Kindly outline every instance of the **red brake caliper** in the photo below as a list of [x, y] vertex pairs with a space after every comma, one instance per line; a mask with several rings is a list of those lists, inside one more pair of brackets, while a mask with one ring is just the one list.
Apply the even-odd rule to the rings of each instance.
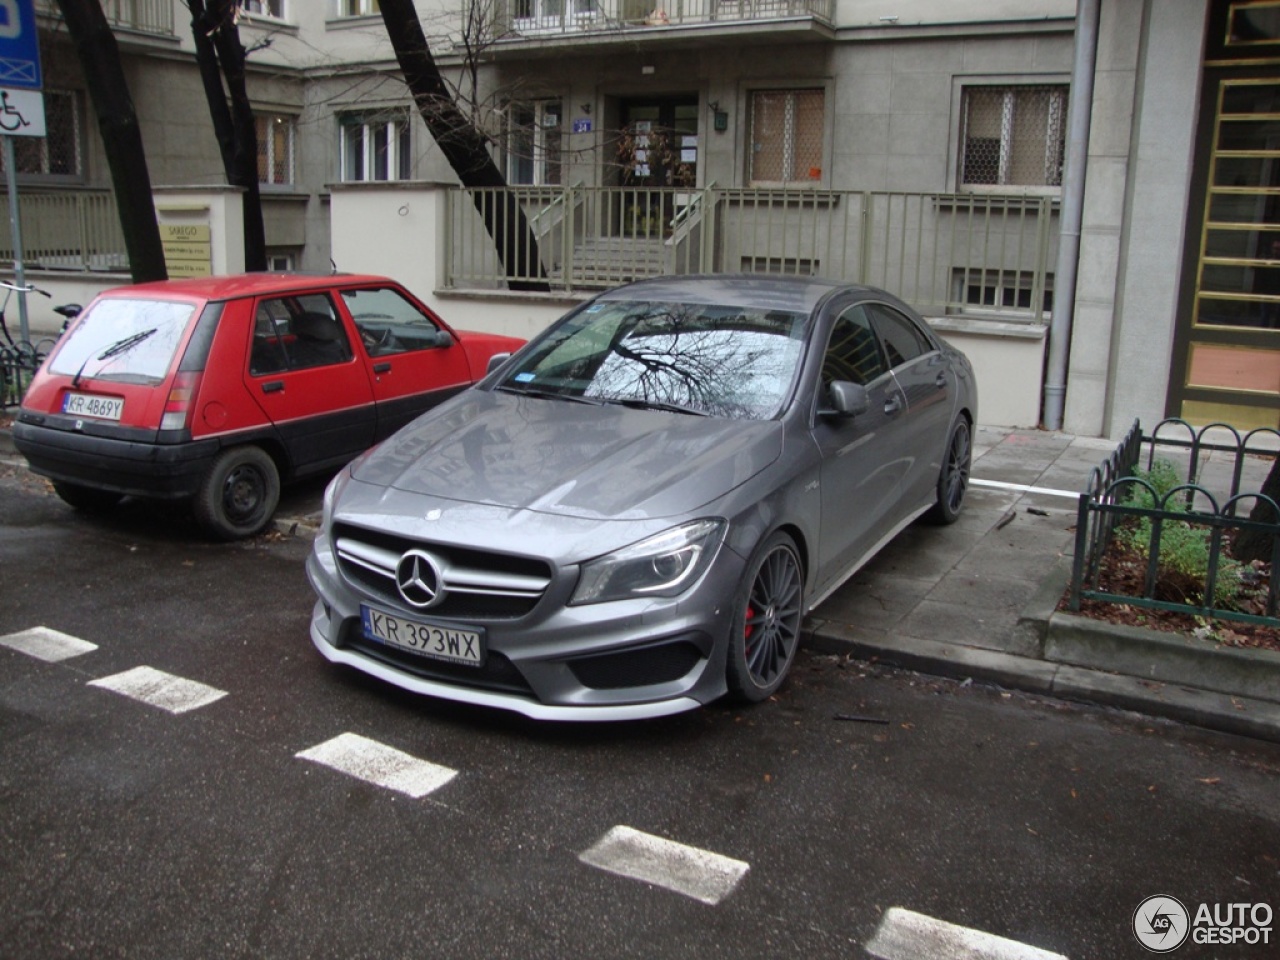
[[754, 616], [754, 611], [749, 603], [745, 613], [745, 618], [744, 639], [749, 641], [754, 630], [754, 626], [751, 622]]

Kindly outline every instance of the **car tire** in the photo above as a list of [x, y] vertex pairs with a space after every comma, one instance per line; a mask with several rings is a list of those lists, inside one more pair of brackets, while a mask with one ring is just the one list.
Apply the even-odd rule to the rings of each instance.
[[279, 472], [272, 458], [260, 448], [253, 445], [226, 449], [216, 458], [206, 474], [193, 502], [193, 512], [198, 523], [216, 539], [233, 540], [251, 536], [263, 530], [271, 519], [279, 502], [280, 486]]
[[730, 694], [740, 701], [759, 702], [772, 696], [786, 679], [798, 648], [803, 616], [803, 569], [797, 548], [790, 537], [776, 531], [758, 547], [749, 564], [734, 601], [735, 609], [731, 630], [726, 677]]
[[86, 513], [100, 513], [114, 508], [123, 498], [123, 494], [112, 491], [103, 490], [67, 482], [55, 481], [53, 487], [59, 498], [78, 511]]
[[926, 515], [930, 522], [941, 525], [953, 524], [960, 515], [969, 483], [972, 460], [972, 434], [968, 420], [961, 416], [952, 427], [938, 480], [935, 503]]

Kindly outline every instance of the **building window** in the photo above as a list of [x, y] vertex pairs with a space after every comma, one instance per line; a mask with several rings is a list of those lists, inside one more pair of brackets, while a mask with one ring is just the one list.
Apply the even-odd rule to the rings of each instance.
[[291, 185], [294, 181], [294, 162], [295, 118], [286, 115], [256, 114], [255, 121], [258, 149], [258, 177], [261, 184], [280, 186]]
[[379, 0], [337, 0], [338, 16], [343, 17], [373, 15], [380, 13]]
[[507, 179], [510, 184], [531, 185], [561, 185], [562, 129], [560, 100], [527, 103], [513, 103], [509, 105], [506, 148], [507, 166]]
[[285, 19], [285, 0], [241, 0], [239, 5], [241, 10], [246, 13], [280, 19]]
[[1061, 187], [1064, 161], [1065, 129], [1068, 89], [1066, 85], [1026, 85], [1022, 86], [968, 86], [963, 89], [961, 98], [960, 183], [966, 187], [983, 186]]
[[952, 299], [961, 312], [971, 312], [1011, 319], [1042, 319], [1051, 315], [1053, 304], [1053, 274], [1045, 274], [1040, 291], [1036, 290], [1035, 276], [1031, 271], [973, 268], [955, 268], [952, 273]]
[[[18, 175], [34, 178], [67, 181], [82, 181], [84, 177], [82, 141], [82, 113], [80, 95], [74, 91], [44, 89], [46, 137], [14, 137], [15, 157]], [[0, 157], [0, 170], [5, 169]]]
[[811, 183], [822, 181], [823, 171], [824, 112], [825, 93], [823, 89], [753, 91], [750, 96], [750, 143], [748, 179], [752, 185]]
[[340, 117], [341, 163], [340, 177], [344, 181], [385, 181], [410, 179], [410, 130], [407, 113], [399, 110], [389, 110], [371, 114], [349, 114]]

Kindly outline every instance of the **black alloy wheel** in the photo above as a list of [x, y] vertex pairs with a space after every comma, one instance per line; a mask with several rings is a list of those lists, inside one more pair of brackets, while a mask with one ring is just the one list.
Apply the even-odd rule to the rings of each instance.
[[954, 523], [961, 513], [969, 484], [972, 461], [972, 437], [968, 421], [962, 416], [956, 422], [952, 430], [937, 486], [937, 500], [927, 516], [931, 521], [941, 524]]
[[799, 643], [803, 614], [803, 575], [801, 562], [794, 543], [786, 534], [774, 533], [758, 549], [747, 569], [737, 603], [727, 670], [727, 679], [731, 693], [740, 699], [756, 702], [766, 699], [778, 690], [788, 674]]

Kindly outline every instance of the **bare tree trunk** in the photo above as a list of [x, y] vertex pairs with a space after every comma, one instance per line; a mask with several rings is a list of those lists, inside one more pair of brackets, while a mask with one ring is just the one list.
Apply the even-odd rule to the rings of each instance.
[[95, 111], [110, 171], [133, 282], [167, 279], [167, 271], [143, 144], [133, 102], [129, 93], [120, 59], [118, 46], [98, 0], [58, 0], [58, 5], [77, 53]]
[[203, 84], [228, 183], [243, 188], [245, 270], [265, 271], [267, 266], [264, 223], [257, 165], [257, 135], [245, 78], [246, 55], [234, 18], [234, 4], [228, 0], [186, 0], [192, 15], [192, 30]]
[[[1232, 544], [1231, 552], [1235, 559], [1245, 563], [1253, 561], [1271, 562], [1274, 538], [1261, 531], [1245, 530], [1238, 535]], [[1280, 456], [1277, 456], [1263, 484], [1260, 492], [1280, 505]], [[1280, 519], [1270, 505], [1263, 501], [1255, 501], [1249, 516], [1250, 520], [1265, 523], [1280, 523]], [[1280, 571], [1273, 571], [1272, 576], [1280, 575]]]
[[397, 59], [418, 110], [436, 142], [464, 186], [474, 188], [500, 188], [493, 191], [476, 191], [473, 201], [495, 243], [512, 290], [549, 291], [536, 239], [515, 196], [505, 189], [506, 181], [487, 150], [486, 141], [474, 124], [464, 115], [449, 92], [430, 52], [413, 0], [381, 0], [380, 9]]

